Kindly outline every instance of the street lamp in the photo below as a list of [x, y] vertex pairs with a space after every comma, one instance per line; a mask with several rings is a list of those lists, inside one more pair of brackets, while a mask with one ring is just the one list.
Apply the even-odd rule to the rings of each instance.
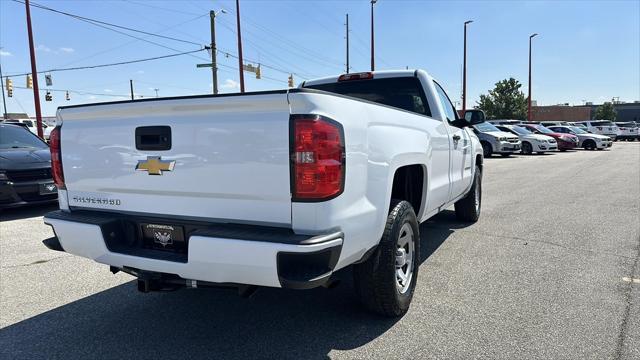
[[473, 20], [469, 20], [464, 22], [464, 39], [463, 62], [463, 74], [462, 97], [462, 112], [464, 113], [466, 109], [466, 67], [467, 61], [466, 63], [467, 37], [467, 25], [473, 22]]
[[374, 4], [378, 1], [376, 0], [372, 0], [370, 1], [371, 5], [371, 71], [375, 71], [374, 52]]
[[539, 34], [535, 33], [529, 36], [529, 69], [528, 76], [529, 74], [528, 87], [528, 108], [527, 117], [528, 121], [531, 121], [531, 115], [532, 93], [532, 73], [531, 69], [532, 51], [532, 39]]

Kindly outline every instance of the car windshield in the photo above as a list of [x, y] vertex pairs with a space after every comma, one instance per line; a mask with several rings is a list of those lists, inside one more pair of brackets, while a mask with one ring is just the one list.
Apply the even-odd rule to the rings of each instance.
[[28, 130], [24, 128], [16, 126], [6, 125], [8, 126], [0, 126], [0, 149], [32, 148], [41, 149], [47, 149], [48, 146]]
[[534, 128], [540, 132], [545, 134], [549, 134], [553, 133], [553, 131], [541, 125], [534, 125]]
[[502, 131], [495, 127], [494, 125], [487, 122], [485, 122], [478, 124], [474, 125], [474, 128], [479, 131], [482, 132], [487, 132], [498, 131]]
[[572, 126], [568, 128], [570, 129], [570, 130], [577, 134], [588, 134], [588, 132], [578, 127]]
[[527, 129], [523, 127], [517, 126], [513, 126], [511, 129], [516, 133], [520, 135], [525, 135], [532, 134], [532, 132]]

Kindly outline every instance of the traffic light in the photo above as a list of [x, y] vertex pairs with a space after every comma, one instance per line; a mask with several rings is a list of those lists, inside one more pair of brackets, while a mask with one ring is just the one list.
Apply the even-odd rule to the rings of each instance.
[[293, 76], [291, 73], [288, 78], [288, 86], [291, 87], [295, 87], [294, 82]]
[[65, 97], [68, 102], [70, 100], [70, 96], [69, 91], [66, 91], [66, 93]]
[[12, 97], [13, 93], [13, 84], [11, 79], [7, 78], [6, 79], [6, 86], [8, 97]]
[[45, 95], [45, 101], [52, 101], [52, 96], [50, 92], [50, 91], [47, 90], [46, 94]]
[[261, 68], [260, 63], [257, 68], [255, 74], [256, 72], [256, 79], [261, 79]]
[[30, 89], [34, 88], [33, 87], [33, 79], [31, 74], [28, 74], [26, 77], [26, 87]]

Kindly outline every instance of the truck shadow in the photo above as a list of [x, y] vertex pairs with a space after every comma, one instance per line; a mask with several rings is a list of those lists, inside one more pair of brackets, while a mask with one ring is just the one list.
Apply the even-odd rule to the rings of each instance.
[[42, 216], [49, 212], [54, 211], [59, 209], [57, 202], [50, 203], [41, 205], [31, 205], [23, 207], [7, 209], [0, 209], [0, 222], [10, 221], [17, 220]]
[[[399, 319], [389, 319], [371, 314], [362, 309], [353, 292], [350, 269], [338, 274], [344, 283], [331, 290], [322, 288], [305, 291], [274, 289], [262, 289], [249, 299], [239, 298], [233, 290], [215, 289], [183, 290], [171, 293], [142, 294], [137, 292], [133, 281], [92, 295], [25, 320], [0, 330], [0, 358], [225, 358], [326, 359], [332, 350], [351, 350], [367, 344], [390, 330]], [[454, 230], [466, 226], [455, 221], [455, 213], [446, 211], [421, 226], [422, 236], [422, 262], [432, 255]], [[82, 286], [70, 279], [67, 286]]]

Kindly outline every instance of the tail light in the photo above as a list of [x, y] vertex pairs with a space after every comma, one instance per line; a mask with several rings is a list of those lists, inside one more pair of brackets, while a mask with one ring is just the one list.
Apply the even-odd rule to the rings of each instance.
[[61, 143], [60, 139], [61, 133], [61, 127], [57, 126], [51, 131], [49, 141], [50, 139], [50, 146], [52, 169], [52, 176], [55, 184], [58, 189], [65, 189], [64, 175], [63, 173], [61, 151]]
[[341, 194], [344, 188], [345, 170], [345, 155], [344, 134], [342, 126], [333, 120], [317, 115], [293, 115], [291, 119], [291, 182], [293, 201], [322, 201], [331, 199]]

